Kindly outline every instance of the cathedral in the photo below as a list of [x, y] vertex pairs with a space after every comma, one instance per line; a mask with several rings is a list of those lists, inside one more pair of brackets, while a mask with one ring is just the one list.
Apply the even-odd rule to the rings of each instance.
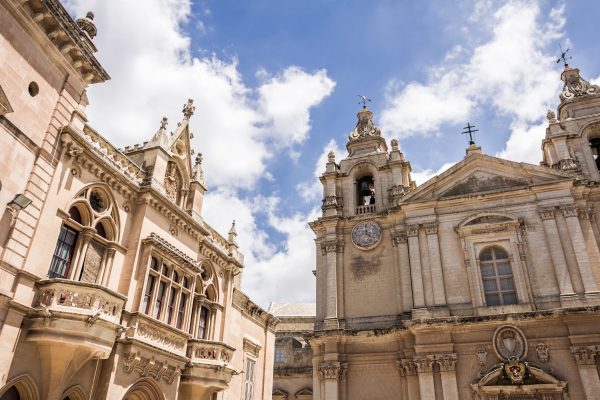
[[[348, 154], [339, 161], [331, 151], [321, 179], [323, 187], [322, 216], [309, 224], [316, 236], [316, 312], [313, 332], [305, 334], [312, 356], [312, 380], [307, 383], [315, 400], [405, 399], [414, 400], [526, 400], [600, 399], [600, 218], [600, 87], [587, 82], [578, 69], [565, 64], [560, 78], [564, 83], [557, 112], [547, 111], [548, 126], [541, 146], [540, 165], [514, 162], [488, 155], [472, 140], [462, 161], [419, 186], [411, 179], [411, 166], [393, 138], [388, 148], [370, 110], [364, 106], [346, 144]], [[279, 399], [301, 399], [285, 388], [298, 373], [276, 360], [275, 396]], [[278, 367], [289, 372], [277, 374]]]
[[74, 21], [58, 0], [0, 0], [0, 400], [247, 400], [270, 399], [272, 392], [274, 330], [278, 320], [240, 291], [244, 262], [236, 241], [235, 223], [224, 237], [202, 219], [202, 205], [206, 189], [201, 154], [195, 155], [190, 143], [195, 107], [191, 99], [184, 103], [180, 120], [171, 132], [164, 118], [144, 143], [118, 149], [87, 121], [87, 89], [110, 78], [94, 55], [97, 30], [91, 13]]

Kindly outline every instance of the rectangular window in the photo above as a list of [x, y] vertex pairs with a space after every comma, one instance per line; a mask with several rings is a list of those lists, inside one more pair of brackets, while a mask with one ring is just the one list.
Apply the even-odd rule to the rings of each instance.
[[187, 295], [183, 292], [180, 297], [179, 307], [178, 310], [176, 326], [178, 329], [182, 329], [185, 310], [187, 299]]
[[205, 339], [207, 322], [208, 316], [208, 309], [205, 307], [201, 306], [200, 309], [199, 323], [197, 337], [200, 339]]
[[83, 282], [93, 283], [97, 283], [98, 276], [100, 269], [105, 250], [104, 246], [95, 240], [92, 240], [88, 246], [84, 261], [83, 266], [79, 280]]
[[283, 363], [285, 360], [285, 349], [275, 349], [275, 362], [278, 363]]
[[246, 373], [245, 377], [246, 379], [245, 383], [244, 400], [253, 400], [254, 379], [255, 361], [247, 357], [246, 364]]
[[62, 226], [48, 273], [49, 278], [67, 278], [69, 274], [70, 269], [77, 236], [77, 232], [66, 226]]
[[165, 282], [161, 280], [159, 285], [155, 303], [154, 305], [153, 316], [154, 318], [159, 319], [161, 315], [161, 306], [162, 306], [165, 289]]
[[145, 314], [148, 314], [149, 312], [151, 301], [152, 294], [154, 289], [155, 278], [153, 275], [149, 275], [148, 278], [144, 294], [142, 301], [142, 304], [140, 308]]
[[176, 288], [172, 287], [170, 291], [170, 295], [168, 304], [167, 313], [167, 317], [165, 322], [169, 324], [171, 323], [174, 311], [175, 304], [176, 298], [177, 293]]

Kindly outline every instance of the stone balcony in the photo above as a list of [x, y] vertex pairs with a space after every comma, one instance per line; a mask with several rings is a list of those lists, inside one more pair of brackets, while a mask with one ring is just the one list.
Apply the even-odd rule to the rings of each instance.
[[227, 388], [232, 376], [236, 373], [231, 364], [232, 357], [235, 350], [234, 348], [223, 343], [219, 342], [197, 339], [193, 339], [188, 342], [187, 351], [187, 356], [190, 360], [181, 377], [181, 389], [183, 398], [211, 399], [213, 394]]
[[376, 212], [376, 207], [374, 204], [371, 204], [367, 205], [357, 206], [356, 211], [356, 215], [360, 215], [374, 213]]
[[49, 279], [36, 282], [36, 292], [32, 309], [25, 320], [26, 340], [37, 344], [40, 356], [41, 370], [45, 376], [43, 381], [48, 382], [45, 398], [52, 399], [64, 389], [61, 385], [77, 372], [90, 359], [106, 359], [110, 354], [117, 336], [121, 329], [120, 320], [126, 297], [99, 285], [62, 279]]

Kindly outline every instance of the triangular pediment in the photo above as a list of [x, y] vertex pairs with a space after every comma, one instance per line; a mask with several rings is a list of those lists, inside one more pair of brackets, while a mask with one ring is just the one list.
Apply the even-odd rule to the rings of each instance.
[[295, 393], [296, 396], [307, 395], [312, 395], [313, 393], [312, 389], [306, 387], [304, 388], [303, 388], [299, 391]]
[[0, 87], [0, 115], [4, 115], [8, 113], [13, 112], [13, 110], [8, 99], [3, 90], [1, 86]]
[[402, 198], [401, 202], [413, 201], [440, 200], [486, 193], [501, 192], [509, 190], [516, 190], [532, 186], [568, 180], [573, 179], [570, 175], [552, 169], [531, 164], [514, 162], [482, 154], [472, 154], [439, 175], [430, 179]]
[[189, 120], [184, 119], [170, 137], [167, 146], [167, 148], [172, 156], [178, 160], [177, 164], [181, 166], [183, 170], [182, 172], [187, 180], [191, 179], [192, 175], [192, 161], [191, 134], [189, 128]]

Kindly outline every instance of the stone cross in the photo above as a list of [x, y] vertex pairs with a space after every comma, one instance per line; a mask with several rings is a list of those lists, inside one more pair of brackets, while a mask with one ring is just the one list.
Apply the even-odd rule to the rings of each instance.
[[473, 133], [478, 132], [478, 129], [472, 129], [476, 127], [475, 126], [468, 123], [466, 127], [462, 128], [465, 130], [461, 133], [464, 134], [468, 134], [469, 136], [469, 145], [471, 145], [475, 144], [475, 143], [472, 136]]

